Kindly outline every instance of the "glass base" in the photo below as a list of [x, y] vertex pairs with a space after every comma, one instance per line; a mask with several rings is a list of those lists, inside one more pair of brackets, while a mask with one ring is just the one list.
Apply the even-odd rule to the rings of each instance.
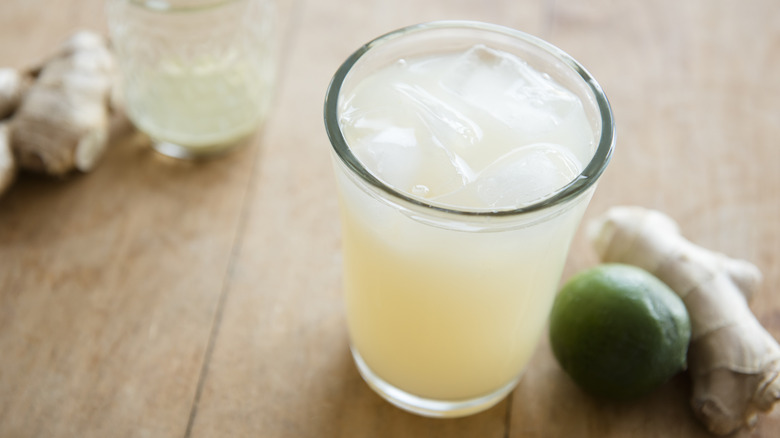
[[151, 140], [152, 148], [162, 154], [171, 157], [181, 159], [192, 160], [214, 158], [227, 153], [241, 146], [246, 143], [247, 139], [245, 138], [237, 141], [224, 144], [209, 146], [199, 146], [193, 147], [180, 145], [172, 142], [156, 140], [153, 137]]
[[402, 409], [412, 413], [428, 417], [441, 418], [448, 418], [461, 417], [477, 413], [488, 409], [500, 402], [514, 389], [520, 378], [519, 376], [508, 384], [491, 393], [481, 397], [471, 399], [454, 401], [426, 399], [406, 392], [395, 387], [377, 376], [368, 366], [356, 350], [351, 346], [351, 351], [358, 370], [365, 381], [372, 389], [390, 403]]

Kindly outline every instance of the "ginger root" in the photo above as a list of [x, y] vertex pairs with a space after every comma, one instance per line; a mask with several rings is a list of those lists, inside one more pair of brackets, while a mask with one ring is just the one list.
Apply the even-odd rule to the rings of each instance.
[[44, 63], [34, 81], [23, 97], [10, 122], [11, 142], [18, 164], [22, 168], [60, 177], [75, 169], [86, 172], [92, 169], [104, 151], [109, 136], [110, 122], [110, 103], [115, 73], [115, 62], [104, 37], [91, 32], [82, 31], [75, 34], [62, 45], [56, 55]]
[[0, 68], [0, 120], [4, 119], [14, 112], [20, 102], [25, 90], [29, 84], [29, 76], [25, 75], [14, 69], [10, 68]]
[[10, 145], [10, 132], [6, 123], [0, 123], [0, 194], [2, 194], [12, 183], [16, 175], [16, 165]]
[[691, 404], [695, 414], [712, 433], [723, 435], [732, 433], [744, 426], [754, 427], [759, 412], [771, 410], [780, 397], [780, 347], [774, 338], [762, 327], [746, 303], [758, 288], [762, 276], [757, 267], [745, 261], [733, 259], [697, 246], [685, 239], [674, 221], [662, 213], [637, 207], [614, 207], [591, 225], [590, 233], [594, 246], [603, 261], [633, 264], [652, 273], [668, 285], [683, 299], [691, 319], [692, 335], [688, 353], [689, 370], [693, 386]]

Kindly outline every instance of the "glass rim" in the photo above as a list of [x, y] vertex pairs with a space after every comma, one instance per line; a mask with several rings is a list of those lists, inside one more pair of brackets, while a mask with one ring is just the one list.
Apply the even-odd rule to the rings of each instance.
[[[596, 80], [578, 61], [557, 47], [537, 37], [509, 27], [475, 21], [455, 20], [447, 20], [422, 23], [404, 27], [382, 35], [366, 43], [350, 55], [341, 65], [332, 78], [327, 90], [324, 105], [325, 127], [333, 149], [343, 164], [364, 181], [395, 199], [400, 200], [415, 207], [458, 216], [479, 217], [497, 217], [516, 216], [539, 211], [574, 199], [594, 185], [609, 163], [614, 149], [615, 139], [615, 126], [612, 111], [606, 95]], [[349, 73], [362, 57], [376, 47], [403, 36], [429, 30], [459, 28], [480, 30], [501, 34], [524, 41], [541, 49], [566, 65], [582, 79], [595, 99], [601, 120], [601, 130], [595, 152], [589, 162], [575, 178], [551, 195], [529, 204], [516, 208], [490, 210], [461, 208], [433, 203], [410, 195], [387, 184], [368, 171], [352, 152], [341, 130], [338, 113], [338, 101], [342, 86]]]

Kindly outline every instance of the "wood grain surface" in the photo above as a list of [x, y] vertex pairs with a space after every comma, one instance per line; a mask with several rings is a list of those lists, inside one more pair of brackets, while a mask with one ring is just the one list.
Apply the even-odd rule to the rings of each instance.
[[[410, 415], [384, 402], [363, 383], [349, 356], [341, 293], [340, 233], [328, 144], [322, 121], [322, 100], [331, 75], [352, 50], [377, 35], [408, 24], [438, 19], [472, 19], [510, 26], [543, 37], [581, 61], [600, 82], [611, 100], [618, 128], [617, 152], [588, 210], [585, 222], [613, 205], [634, 204], [663, 210], [679, 221], [685, 235], [697, 243], [756, 263], [764, 273], [764, 286], [750, 306], [768, 331], [780, 339], [780, 130], [780, 3], [776, 0], [465, 0], [277, 1], [281, 58], [274, 110], [265, 126], [245, 147], [219, 159], [194, 163], [165, 158], [151, 151], [147, 140], [126, 123], [117, 123], [109, 153], [92, 173], [56, 181], [24, 173], [0, 200], [0, 437], [641, 437], [709, 437], [689, 410], [690, 381], [684, 373], [641, 401], [617, 404], [595, 400], [583, 394], [561, 371], [543, 339], [518, 388], [506, 400], [484, 413], [456, 420], [436, 420]], [[77, 28], [106, 31], [102, 1], [3, 0], [0, 4], [0, 65], [21, 68], [34, 64]], [[580, 229], [571, 250], [564, 277], [597, 262]], [[779, 437], [780, 408], [737, 437]]]

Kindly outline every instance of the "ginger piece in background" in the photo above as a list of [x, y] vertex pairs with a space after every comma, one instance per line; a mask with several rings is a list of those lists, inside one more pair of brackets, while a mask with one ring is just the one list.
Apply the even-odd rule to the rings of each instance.
[[24, 75], [15, 69], [9, 68], [0, 68], [0, 196], [12, 184], [17, 173], [17, 168], [16, 163], [11, 146], [10, 129], [7, 122], [2, 120], [14, 112], [18, 106], [25, 91], [29, 84], [30, 79], [29, 75]]
[[0, 122], [0, 195], [10, 186], [15, 178], [16, 172], [16, 165], [10, 145], [10, 132], [6, 123]]
[[115, 61], [105, 38], [92, 32], [80, 31], [67, 40], [55, 55], [44, 63], [10, 120], [11, 145], [20, 168], [61, 176], [75, 169], [85, 172], [91, 170], [103, 153], [109, 137], [112, 89], [115, 81]]
[[693, 382], [692, 407], [696, 415], [712, 433], [723, 435], [731, 433], [745, 426], [754, 427], [759, 411], [769, 411], [780, 398], [780, 347], [776, 341], [759, 323], [749, 308], [747, 302], [757, 289], [762, 276], [755, 266], [745, 261], [733, 259], [697, 246], [685, 239], [674, 221], [662, 213], [637, 207], [614, 207], [592, 224], [591, 235], [595, 248], [603, 261], [633, 264], [650, 272], [666, 283], [683, 299], [690, 316], [692, 327], [692, 337], [688, 353], [689, 371]]
[[30, 77], [21, 73], [15, 69], [9, 68], [0, 68], [0, 120], [4, 119], [14, 112], [19, 104], [24, 93], [30, 82]]

